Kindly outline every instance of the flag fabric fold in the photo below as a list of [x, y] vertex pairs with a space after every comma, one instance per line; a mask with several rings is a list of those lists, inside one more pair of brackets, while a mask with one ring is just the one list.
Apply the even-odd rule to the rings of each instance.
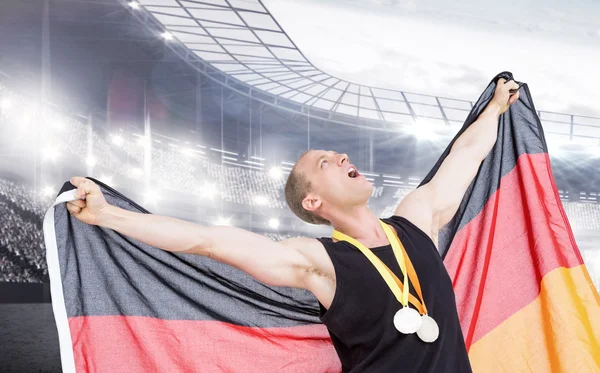
[[[523, 84], [519, 98], [500, 119], [496, 144], [482, 164], [478, 173], [468, 189], [454, 218], [439, 232], [439, 250], [453, 282], [461, 325], [474, 372], [600, 372], [600, 299], [583, 262], [555, 185], [542, 126], [534, 106], [528, 86]], [[474, 106], [463, 127], [421, 184], [428, 183], [450, 150], [452, 144], [476, 119], [493, 96], [498, 78], [511, 79], [512, 73], [504, 72], [495, 77]]]
[[[73, 199], [74, 187], [67, 181], [43, 220], [53, 308], [59, 336], [62, 366], [64, 372], [341, 372], [341, 366], [326, 329], [319, 321], [319, 307], [313, 295], [304, 290], [266, 286], [241, 271], [205, 257], [167, 252], [147, 245], [111, 230], [82, 223], [69, 214], [65, 203]], [[600, 300], [582, 261], [554, 184], [543, 133], [527, 85], [522, 86], [519, 100], [500, 119], [497, 142], [466, 193], [454, 219], [439, 232], [439, 249], [453, 282], [463, 332], [474, 372], [600, 372]], [[511, 78], [512, 74], [504, 72], [494, 78], [474, 106], [464, 125], [422, 183], [426, 184], [434, 175], [455, 141], [475, 120], [491, 99], [498, 77]], [[101, 181], [90, 178], [99, 185], [109, 203], [131, 211], [151, 213]]]

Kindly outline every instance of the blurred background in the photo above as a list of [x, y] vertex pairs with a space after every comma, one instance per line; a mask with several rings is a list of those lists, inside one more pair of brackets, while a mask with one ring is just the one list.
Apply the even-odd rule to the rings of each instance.
[[531, 0], [519, 4], [397, 0], [267, 0], [139, 0], [4, 0], [0, 2], [0, 292], [1, 365], [5, 371], [59, 371], [58, 341], [51, 308], [41, 219], [64, 183], [75, 175], [95, 177], [154, 213], [172, 216], [205, 225], [228, 224], [261, 233], [277, 240], [298, 235], [329, 236], [330, 228], [305, 224], [287, 209], [282, 188], [296, 158], [308, 148], [342, 151], [375, 186], [369, 207], [382, 217], [390, 216], [403, 197], [418, 185], [463, 123], [472, 106], [492, 78], [501, 71], [512, 71], [516, 80], [528, 83], [547, 139], [556, 184], [579, 247], [596, 286], [600, 286], [600, 113], [597, 66], [600, 56], [600, 28], [591, 16], [600, 14], [600, 4], [589, 0], [570, 2]]

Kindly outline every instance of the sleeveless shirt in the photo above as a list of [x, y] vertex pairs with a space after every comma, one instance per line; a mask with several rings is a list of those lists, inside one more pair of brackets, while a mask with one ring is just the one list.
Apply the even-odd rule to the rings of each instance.
[[[372, 263], [355, 247], [344, 241], [335, 242], [329, 237], [318, 238], [325, 248], [332, 261], [336, 276], [336, 289], [331, 305], [327, 311], [319, 302], [321, 320], [327, 328], [341, 362], [343, 373], [390, 373], [394, 372], [445, 373], [472, 373], [458, 317], [452, 283], [432, 239], [405, 217], [393, 216], [382, 220], [394, 227], [413, 264], [419, 280], [429, 315], [437, 322], [441, 333], [434, 343], [425, 343], [415, 334], [405, 335], [396, 330], [393, 324], [394, 314], [402, 307]], [[390, 244], [370, 249], [403, 281], [403, 276]], [[416, 296], [414, 286], [410, 282], [410, 292]]]

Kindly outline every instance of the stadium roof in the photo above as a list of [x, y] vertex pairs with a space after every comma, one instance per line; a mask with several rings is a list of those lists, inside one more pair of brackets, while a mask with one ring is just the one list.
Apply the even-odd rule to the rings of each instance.
[[472, 106], [471, 102], [359, 85], [332, 76], [314, 66], [302, 53], [263, 4], [257, 0], [210, 0], [196, 1], [174, 0], [139, 0], [141, 4], [175, 37], [200, 58], [221, 71], [253, 87], [279, 97], [293, 101], [301, 105], [343, 115], [371, 120], [412, 124], [416, 118], [425, 118], [440, 125], [461, 125]]
[[[452, 131], [461, 126], [474, 104], [468, 101], [373, 87], [353, 83], [334, 77], [314, 66], [303, 54], [260, 0], [138, 0], [148, 12], [135, 12], [145, 21], [152, 19], [180, 41], [169, 44], [191, 63], [200, 65], [205, 72], [209, 72], [207, 65], [221, 74], [219, 80], [237, 90], [292, 111], [319, 116], [348, 124], [368, 124], [370, 128], [387, 130], [397, 128], [397, 124], [412, 125], [434, 129], [453, 127]], [[577, 140], [586, 145], [597, 145], [599, 118], [543, 111], [537, 112], [546, 130], [559, 142]]]

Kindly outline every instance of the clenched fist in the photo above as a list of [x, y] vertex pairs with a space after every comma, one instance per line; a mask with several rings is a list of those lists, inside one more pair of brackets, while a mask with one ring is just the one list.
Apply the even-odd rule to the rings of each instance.
[[497, 84], [494, 96], [492, 100], [488, 105], [493, 105], [495, 110], [496, 108], [499, 115], [500, 115], [506, 112], [510, 106], [512, 104], [518, 100], [519, 96], [519, 92], [511, 93], [510, 90], [517, 90], [521, 87], [513, 80], [507, 81], [503, 78], [499, 78]]
[[77, 219], [87, 224], [96, 225], [99, 214], [110, 205], [106, 201], [101, 191], [99, 186], [92, 181], [83, 177], [75, 176], [70, 179], [71, 184], [77, 187], [75, 193], [77, 200], [67, 202], [67, 209]]

